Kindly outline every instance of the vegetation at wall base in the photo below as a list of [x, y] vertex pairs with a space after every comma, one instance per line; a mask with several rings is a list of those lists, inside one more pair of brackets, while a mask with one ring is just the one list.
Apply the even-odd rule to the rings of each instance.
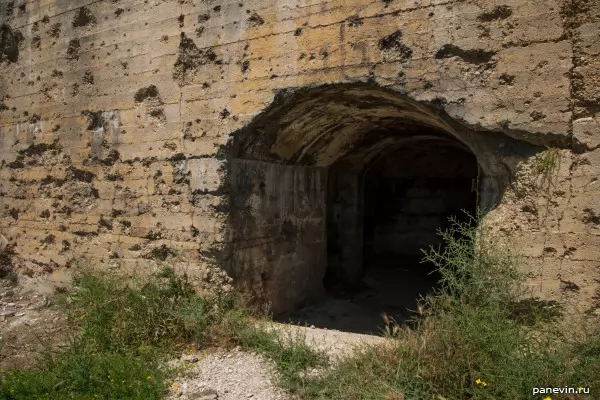
[[[572, 330], [559, 324], [560, 314], [554, 303], [541, 301], [529, 297], [523, 284], [525, 276], [520, 272], [520, 260], [507, 246], [503, 246], [474, 223], [453, 221], [451, 229], [440, 233], [444, 244], [441, 249], [429, 249], [423, 261], [432, 262], [442, 277], [442, 289], [421, 300], [418, 317], [412, 324], [387, 330], [395, 334], [389, 343], [383, 346], [367, 347], [306, 384], [300, 390], [305, 399], [379, 399], [384, 400], [531, 399], [533, 387], [590, 387], [591, 399], [600, 394], [600, 333], [597, 328], [577, 326], [586, 333], [583, 338], [573, 334]], [[569, 398], [553, 395], [551, 399]]]
[[42, 353], [36, 369], [0, 371], [0, 399], [12, 400], [55, 399], [161, 399], [167, 393], [168, 380], [180, 372], [167, 366], [165, 361], [179, 354], [187, 347], [202, 348], [211, 345], [225, 346], [236, 345], [259, 352], [276, 360], [283, 385], [294, 386], [287, 381], [296, 382], [300, 372], [313, 365], [323, 364], [324, 357], [310, 349], [298, 337], [283, 341], [276, 333], [263, 330], [234, 297], [228, 296], [206, 300], [195, 293], [185, 279], [175, 275], [172, 269], [167, 268], [151, 279], [124, 283], [115, 277], [84, 270], [75, 279], [74, 290], [62, 299], [69, 316], [72, 334], [61, 349], [47, 349]]
[[77, 277], [73, 291], [65, 295], [65, 304], [72, 326], [72, 333], [64, 348], [44, 351], [36, 370], [0, 371], [0, 399], [159, 399], [165, 396], [168, 380], [179, 372], [166, 366], [166, 361], [190, 346], [237, 346], [260, 353], [275, 363], [279, 385], [301, 399], [446, 400], [531, 399], [533, 387], [589, 387], [592, 399], [600, 392], [600, 333], [597, 328], [585, 330], [582, 324], [577, 326], [580, 336], [560, 322], [560, 311], [555, 304], [528, 296], [520, 266], [521, 260], [507, 247], [490, 237], [477, 224], [454, 221], [450, 230], [442, 232], [444, 247], [427, 251], [423, 261], [433, 263], [441, 277], [442, 289], [422, 299], [416, 319], [401, 327], [388, 320], [389, 341], [384, 345], [364, 347], [352, 356], [332, 364], [326, 356], [308, 347], [302, 337], [288, 336], [263, 328], [235, 298], [227, 296], [208, 300], [197, 295], [184, 278], [178, 277], [168, 268], [149, 280], [124, 283], [113, 277], [84, 271]]

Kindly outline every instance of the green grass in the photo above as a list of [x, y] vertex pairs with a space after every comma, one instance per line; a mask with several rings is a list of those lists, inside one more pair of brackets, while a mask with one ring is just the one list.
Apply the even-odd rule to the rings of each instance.
[[42, 352], [37, 368], [30, 370], [16, 370], [0, 372], [0, 399], [159, 399], [165, 396], [167, 383], [178, 371], [165, 367], [165, 360], [191, 346], [198, 348], [214, 345], [226, 346], [237, 345], [259, 352], [277, 361], [277, 367], [282, 385], [293, 386], [303, 369], [326, 362], [324, 357], [308, 348], [300, 338], [285, 340], [259, 327], [244, 308], [232, 297], [215, 298], [208, 301], [195, 293], [185, 279], [176, 276], [170, 268], [148, 280], [124, 283], [111, 276], [83, 271], [76, 277], [73, 290], [63, 300], [73, 332], [64, 348]]
[[202, 325], [191, 327], [184, 324], [186, 310], [193, 306], [195, 298], [168, 272], [157, 277], [155, 283], [147, 283], [137, 288], [121, 287], [115, 278], [83, 272], [74, 281], [76, 290], [68, 295], [66, 310], [69, 314], [72, 334], [67, 339], [67, 345], [57, 351], [48, 349], [42, 354], [37, 368], [32, 370], [9, 371], [2, 374], [0, 384], [0, 398], [5, 399], [113, 398], [152, 399], [160, 398], [165, 389], [164, 377], [169, 373], [159, 361], [166, 354], [162, 344], [172, 341], [171, 337], [185, 340], [195, 337], [201, 337]]
[[444, 242], [443, 250], [430, 249], [424, 259], [435, 264], [442, 277], [442, 289], [421, 301], [420, 316], [409, 326], [388, 328], [395, 336], [389, 345], [365, 348], [297, 389], [304, 399], [380, 399], [384, 400], [451, 399], [532, 399], [532, 387], [588, 386], [592, 389], [590, 398], [596, 398], [600, 392], [600, 333], [590, 328], [582, 341], [569, 328], [563, 329], [557, 322], [560, 315], [553, 304], [529, 298], [522, 284], [524, 277], [519, 271], [520, 259], [509, 248], [486, 236], [482, 229], [472, 228], [470, 224], [453, 221], [453, 227], [442, 234]]
[[95, 352], [83, 344], [77, 344], [55, 358], [48, 360], [36, 370], [9, 371], [2, 375], [0, 387], [0, 398], [7, 399], [161, 399], [166, 388], [165, 383], [166, 372], [153, 354], [142, 354], [138, 351], [122, 352]]
[[12, 259], [15, 254], [13, 246], [7, 245], [2, 249], [0, 249], [0, 285], [5, 284], [12, 285], [16, 285], [17, 281], [17, 275], [14, 270]]

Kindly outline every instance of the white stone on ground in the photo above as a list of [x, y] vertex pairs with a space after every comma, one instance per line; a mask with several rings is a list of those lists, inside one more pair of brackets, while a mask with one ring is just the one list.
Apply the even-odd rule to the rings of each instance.
[[[171, 392], [166, 400], [241, 400], [245, 399], [260, 400], [291, 400], [295, 397], [276, 387], [274, 368], [272, 362], [257, 354], [241, 351], [237, 349], [229, 351], [220, 349], [212, 353], [202, 353], [182, 356], [179, 360], [173, 361], [172, 365], [187, 365], [191, 366], [190, 370], [182, 376], [176, 379], [171, 387]], [[275, 323], [269, 323], [269, 327], [279, 332], [282, 337], [302, 338], [310, 346], [324, 352], [335, 361], [352, 353], [352, 350], [358, 346], [385, 343], [386, 339], [382, 337], [315, 328], [311, 328]]]
[[221, 350], [208, 354], [197, 354], [189, 356], [183, 356], [177, 363], [191, 363], [195, 364], [185, 375], [175, 380], [172, 386], [168, 400], [182, 399], [191, 400], [241, 400], [245, 399], [260, 400], [289, 400], [290, 396], [276, 387], [273, 381], [273, 375], [272, 366], [262, 357], [256, 354], [234, 350], [228, 351]]

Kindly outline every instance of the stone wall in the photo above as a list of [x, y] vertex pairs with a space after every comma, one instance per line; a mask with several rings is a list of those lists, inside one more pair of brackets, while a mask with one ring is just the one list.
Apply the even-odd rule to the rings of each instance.
[[[367, 131], [390, 118], [414, 118], [426, 104], [430, 123], [461, 137], [463, 129], [476, 133], [473, 146], [480, 165], [500, 153], [502, 161], [489, 164], [511, 177], [506, 186], [483, 178], [481, 191], [505, 195], [493, 214], [501, 228], [522, 238], [531, 256], [544, 262], [533, 277], [542, 296], [566, 297], [592, 313], [599, 305], [598, 204], [594, 181], [600, 170], [597, 147], [600, 143], [600, 40], [600, 3], [596, 0], [508, 0], [500, 3], [475, 0], [288, 1], [106, 0], [13, 0], [0, 4], [0, 231], [15, 248], [14, 262], [21, 275], [42, 275], [80, 260], [128, 274], [149, 272], [163, 262], [173, 263], [210, 285], [219, 278], [220, 252], [230, 238], [230, 159], [235, 157], [227, 143], [249, 130], [276, 138], [262, 154], [267, 158], [326, 166], [345, 148], [355, 126]], [[335, 109], [308, 107], [278, 119], [278, 126], [252, 124], [258, 114], [282, 103], [299, 89], [329, 84], [360, 84], [385, 89], [375, 109], [339, 103]], [[530, 145], [562, 148], [560, 176], [545, 199], [550, 203], [547, 220], [532, 212], [533, 193], [516, 172], [529, 155], [512, 155], [499, 136]], [[296, 143], [328, 130], [336, 133], [338, 139], [319, 153]], [[386, 93], [394, 93], [415, 103], [402, 110]], [[384, 137], [377, 142], [381, 148], [388, 143]]]
[[[522, 164], [512, 190], [508, 192], [500, 205], [486, 216], [486, 223], [495, 231], [510, 239], [507, 243], [524, 255], [523, 265], [527, 266], [529, 274], [529, 285], [534, 296], [558, 301], [571, 309], [599, 316], [600, 296], [598, 284], [600, 280], [599, 222], [600, 208], [596, 199], [599, 194], [598, 173], [600, 166], [600, 150], [578, 154], [565, 150], [547, 153], [545, 158], [538, 158]], [[547, 159], [553, 160], [548, 174], [539, 172], [548, 165]]]
[[244, 292], [252, 294], [256, 302], [268, 304], [273, 312], [284, 311], [290, 305], [297, 304], [309, 297], [318, 295], [327, 265], [325, 198], [327, 191], [327, 172], [324, 168], [296, 167], [246, 160], [231, 160], [231, 191], [230, 224], [237, 228], [230, 238], [232, 259], [227, 260], [228, 271]]

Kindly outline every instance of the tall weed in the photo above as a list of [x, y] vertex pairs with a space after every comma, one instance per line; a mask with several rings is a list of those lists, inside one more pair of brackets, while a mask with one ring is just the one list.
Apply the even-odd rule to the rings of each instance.
[[444, 244], [438, 249], [432, 248], [425, 252], [424, 261], [433, 263], [441, 277], [441, 289], [421, 299], [418, 316], [411, 324], [393, 327], [394, 339], [385, 346], [368, 347], [354, 356], [341, 362], [327, 373], [303, 386], [303, 396], [307, 399], [380, 399], [384, 400], [457, 399], [481, 400], [486, 399], [532, 399], [533, 387], [590, 387], [593, 399], [600, 394], [600, 332], [596, 329], [589, 329], [583, 341], [559, 327], [556, 322], [560, 314], [555, 304], [530, 297], [523, 283], [522, 262], [510, 247], [490, 236], [473, 221], [461, 222], [453, 219], [450, 229], [440, 232]]

